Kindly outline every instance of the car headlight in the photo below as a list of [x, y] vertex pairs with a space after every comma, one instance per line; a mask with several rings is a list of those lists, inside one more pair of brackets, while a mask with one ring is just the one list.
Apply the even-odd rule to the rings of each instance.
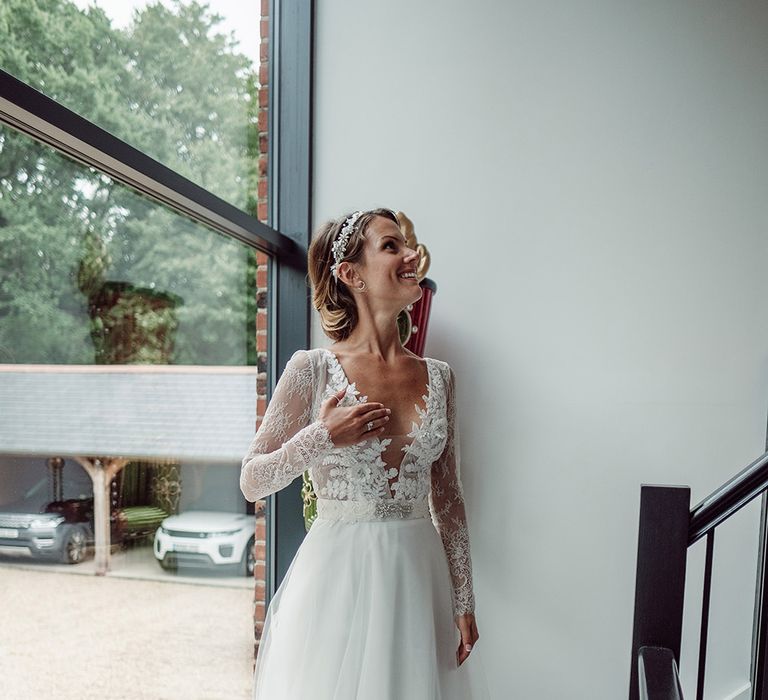
[[211, 532], [207, 532], [207, 537], [211, 537], [228, 536], [236, 534], [240, 531], [239, 527], [238, 529], [225, 531]]
[[51, 529], [55, 528], [60, 524], [65, 521], [65, 517], [59, 514], [55, 515], [50, 515], [42, 516], [31, 521], [30, 524], [30, 528], [35, 529]]

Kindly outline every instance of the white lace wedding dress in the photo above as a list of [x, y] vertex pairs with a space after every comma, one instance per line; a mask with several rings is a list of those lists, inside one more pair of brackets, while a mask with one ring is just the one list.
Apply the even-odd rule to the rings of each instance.
[[317, 516], [268, 607], [254, 674], [254, 698], [261, 700], [470, 700], [489, 697], [478, 644], [459, 668], [455, 656], [461, 638], [453, 616], [475, 610], [467, 523], [459, 472], [459, 442], [456, 427], [455, 376], [445, 361], [425, 357], [429, 378], [423, 406], [415, 405], [421, 421], [406, 435], [371, 437], [353, 446], [335, 447], [323, 422], [318, 417], [321, 402], [344, 387], [347, 391], [339, 405], [351, 405], [369, 400], [349, 382], [335, 354], [326, 348], [295, 351], [281, 375], [261, 424], [242, 462], [240, 486], [247, 500], [258, 500], [284, 487], [308, 469], [317, 495]]

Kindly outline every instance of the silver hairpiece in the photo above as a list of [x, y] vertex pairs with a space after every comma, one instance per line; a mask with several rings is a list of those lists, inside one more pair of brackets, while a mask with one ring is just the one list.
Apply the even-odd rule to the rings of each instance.
[[332, 274], [338, 279], [338, 267], [344, 256], [348, 240], [354, 230], [357, 220], [363, 215], [364, 211], [356, 211], [347, 218], [338, 237], [332, 246], [332, 250], [335, 262], [331, 267]]

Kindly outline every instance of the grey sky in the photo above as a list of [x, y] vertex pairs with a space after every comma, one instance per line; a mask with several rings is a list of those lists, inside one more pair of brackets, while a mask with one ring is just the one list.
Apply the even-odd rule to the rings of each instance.
[[[239, 50], [253, 61], [254, 67], [259, 65], [260, 19], [260, 0], [208, 0], [209, 11], [225, 17], [216, 29], [222, 33], [233, 33], [239, 44]], [[122, 28], [128, 26], [134, 10], [149, 4], [150, 0], [73, 0], [74, 4], [82, 9], [95, 5], [101, 8], [112, 21], [113, 25]], [[170, 7], [174, 4], [168, 0], [161, 0], [163, 5]]]

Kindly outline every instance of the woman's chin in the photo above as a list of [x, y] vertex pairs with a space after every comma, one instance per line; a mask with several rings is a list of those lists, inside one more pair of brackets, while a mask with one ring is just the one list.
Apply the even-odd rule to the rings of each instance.
[[423, 294], [423, 290], [420, 285], [416, 285], [416, 289], [415, 289], [410, 301], [407, 303], [411, 304], [415, 303], [421, 298]]

